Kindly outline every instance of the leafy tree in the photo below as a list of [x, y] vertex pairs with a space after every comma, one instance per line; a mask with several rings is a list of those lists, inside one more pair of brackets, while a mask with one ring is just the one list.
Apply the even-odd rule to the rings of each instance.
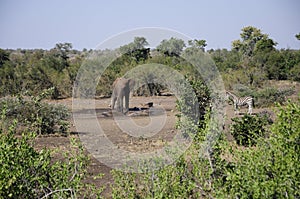
[[244, 56], [249, 57], [253, 55], [255, 50], [273, 49], [276, 44], [273, 40], [269, 38], [267, 34], [263, 34], [260, 29], [256, 28], [252, 26], [247, 26], [242, 29], [242, 33], [240, 34], [241, 38], [241, 40], [234, 40], [232, 43], [232, 49], [235, 49], [241, 52]]
[[188, 43], [190, 46], [201, 49], [203, 51], [204, 51], [206, 46], [207, 46], [206, 40], [199, 40], [195, 39], [193, 40], [189, 40]]
[[44, 64], [58, 71], [61, 71], [69, 66], [68, 61], [69, 56], [68, 55], [70, 52], [72, 48], [72, 44], [70, 43], [59, 43], [55, 45], [55, 47], [45, 54], [44, 61], [45, 62]]
[[289, 76], [289, 71], [300, 62], [300, 54], [292, 50], [287, 49], [289, 50], [274, 51], [270, 53], [269, 54], [267, 59], [265, 63], [265, 68], [268, 74], [268, 78], [271, 79], [282, 80], [286, 80]]
[[256, 43], [254, 51], [256, 54], [259, 53], [265, 53], [276, 49], [273, 47], [276, 46], [276, 41], [275, 43], [272, 39], [266, 38], [264, 38], [260, 40]]
[[145, 48], [145, 46], [148, 46], [149, 44], [146, 39], [145, 37], [135, 37], [134, 40], [134, 42], [133, 42], [137, 50], [138, 49]]
[[68, 56], [68, 54], [71, 50], [72, 48], [72, 44], [70, 43], [58, 43], [54, 46], [56, 47], [54, 48], [57, 52], [57, 54], [65, 60], [67, 60]]
[[290, 70], [289, 75], [289, 79], [291, 79], [291, 80], [300, 82], [300, 63], [299, 63], [296, 65]]
[[144, 47], [149, 45], [149, 44], [146, 39], [147, 38], [141, 37], [135, 37], [133, 42], [130, 43], [120, 47], [120, 52], [123, 54], [129, 53], [139, 49], [141, 49], [146, 48]]
[[300, 33], [299, 33], [294, 36], [299, 40], [300, 40]]
[[0, 69], [6, 61], [9, 61], [9, 54], [6, 50], [0, 49]]
[[207, 52], [211, 55], [211, 56], [219, 70], [228, 72], [230, 70], [234, 69], [238, 69], [241, 64], [240, 59], [241, 61], [241, 56], [238, 52], [237, 50], [232, 50], [230, 51], [226, 49], [218, 49], [214, 50], [212, 49]]
[[149, 45], [149, 44], [146, 39], [147, 38], [141, 37], [135, 37], [133, 42], [130, 43], [126, 45], [120, 47], [120, 52], [124, 55], [126, 55], [135, 58], [136, 61], [138, 62], [142, 60], [147, 60], [150, 55], [150, 48], [146, 48], [144, 47]]
[[180, 56], [181, 52], [182, 52], [184, 47], [187, 47], [182, 39], [179, 39], [172, 37], [168, 40], [165, 40], [161, 41], [161, 43], [157, 46], [157, 50], [168, 56]]

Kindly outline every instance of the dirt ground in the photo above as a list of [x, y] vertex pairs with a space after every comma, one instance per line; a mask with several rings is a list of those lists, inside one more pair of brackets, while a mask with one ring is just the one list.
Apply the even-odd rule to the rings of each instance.
[[[110, 98], [96, 99], [95, 102], [95, 111], [96, 117], [103, 131], [105, 137], [117, 147], [120, 150], [139, 153], [150, 152], [160, 149], [167, 143], [172, 140], [176, 133], [175, 125], [176, 121], [176, 98], [172, 96], [161, 96], [159, 97], [134, 97], [130, 98], [130, 109], [127, 115], [138, 127], [144, 129], [148, 134], [140, 134], [132, 136], [122, 130], [117, 121], [114, 119], [119, 117], [118, 113], [112, 113], [109, 106], [110, 102]], [[113, 183], [112, 177], [110, 172], [112, 168], [108, 165], [100, 161], [93, 147], [86, 146], [87, 152], [91, 154], [91, 163], [88, 168], [88, 177], [87, 181], [95, 184], [98, 186], [106, 186], [104, 193], [105, 198], [109, 198], [111, 193], [110, 184]], [[57, 135], [52, 136], [38, 137], [36, 141], [36, 144], [38, 148], [46, 147], [52, 149], [67, 150], [70, 143], [70, 138], [74, 137], [79, 138], [87, 132], [80, 132], [74, 123], [73, 117], [71, 123], [72, 123], [69, 136], [65, 137]], [[86, 122], [90, 121], [90, 109], [85, 107], [80, 108], [80, 110], [73, 107], [73, 111], [78, 115], [83, 118], [82, 122]], [[147, 130], [147, 126], [153, 122], [153, 120], [162, 120], [161, 128], [154, 132]], [[49, 101], [49, 103], [63, 104], [72, 110], [72, 98], [53, 101]], [[93, 176], [103, 172], [104, 175], [102, 179], [93, 180]], [[109, 152], [102, 152], [105, 154], [110, 155]], [[153, 104], [150, 108], [148, 103]]]
[[[114, 118], [118, 118], [118, 114], [113, 115], [108, 105], [110, 104], [110, 99], [108, 98], [99, 99], [95, 100], [95, 112], [96, 118], [102, 129], [105, 137], [118, 149], [126, 151], [140, 153], [158, 150], [173, 139], [176, 134], [175, 124], [176, 126], [176, 98], [173, 96], [160, 96], [158, 97], [134, 97], [130, 98], [130, 110], [127, 117], [133, 120], [136, 125], [141, 128], [146, 127], [155, 119], [164, 120], [162, 129], [158, 132], [149, 132], [146, 134], [130, 135], [122, 130]], [[111, 191], [110, 186], [113, 182], [112, 177], [110, 172], [112, 168], [99, 160], [99, 156], [91, 155], [91, 163], [88, 168], [88, 177], [86, 181], [96, 184], [98, 186], [106, 186], [104, 193], [105, 198], [110, 198]], [[71, 133], [69, 137], [57, 136], [38, 137], [36, 142], [38, 147], [43, 147], [67, 150], [69, 143], [70, 137], [80, 137], [85, 132], [79, 132], [77, 127], [74, 125], [74, 121], [72, 117]], [[227, 105], [226, 110], [225, 125], [225, 129], [227, 132], [232, 117], [235, 117], [232, 105]], [[90, 122], [89, 117], [84, 117], [90, 115], [90, 110], [84, 107], [81, 109], [72, 110]], [[63, 99], [65, 100], [51, 101], [49, 103], [57, 103], [65, 105], [71, 109], [72, 109], [72, 99]], [[254, 108], [252, 113], [257, 114], [264, 111], [267, 111], [271, 113], [273, 118], [274, 116], [271, 109], [258, 109]], [[101, 179], [94, 180], [93, 176], [99, 173], [103, 173], [104, 177]], [[242, 108], [238, 116], [242, 116], [247, 110], [247, 108]], [[87, 152], [92, 154], [95, 152], [92, 148], [87, 147]], [[153, 107], [146, 107], [149, 102], [153, 103]], [[105, 156], [110, 156], [109, 151]], [[228, 133], [228, 139], [232, 139]]]

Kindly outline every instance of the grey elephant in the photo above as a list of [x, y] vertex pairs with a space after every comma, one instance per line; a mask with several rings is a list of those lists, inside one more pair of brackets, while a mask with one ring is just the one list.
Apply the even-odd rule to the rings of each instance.
[[[129, 99], [130, 91], [133, 90], [135, 83], [136, 82], [132, 79], [128, 79], [121, 77], [123, 78], [118, 78], [114, 81], [113, 86], [113, 91], [111, 99], [111, 106], [112, 110], [114, 110], [116, 104], [116, 109], [118, 112], [127, 113], [129, 110]], [[125, 110], [123, 104], [123, 103], [125, 97]]]

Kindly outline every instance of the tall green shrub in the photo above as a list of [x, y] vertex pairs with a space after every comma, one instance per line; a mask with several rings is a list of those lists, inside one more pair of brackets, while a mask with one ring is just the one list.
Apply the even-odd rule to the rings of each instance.
[[230, 125], [230, 131], [232, 135], [235, 139], [238, 145], [249, 146], [255, 146], [257, 141], [257, 139], [262, 138], [265, 136], [266, 132], [267, 131], [266, 126], [270, 121], [270, 119], [268, 115], [249, 115], [247, 114], [240, 118], [238, 117], [230, 119], [234, 122]]
[[47, 134], [59, 132], [60, 133], [67, 133], [69, 129], [69, 122], [70, 112], [65, 106], [61, 105], [50, 104], [42, 101], [53, 93], [54, 87], [49, 89], [45, 90], [36, 96], [32, 96], [26, 97], [20, 94], [13, 98], [8, 98], [0, 100], [0, 107], [2, 110], [6, 107], [6, 119], [11, 121], [17, 118], [19, 126], [28, 127], [40, 134]]
[[300, 141], [300, 99], [297, 103], [288, 102], [286, 106], [279, 106], [277, 113], [277, 119], [271, 128], [271, 133], [269, 139], [258, 139], [256, 148], [249, 148], [242, 150], [231, 150], [233, 154], [233, 157], [231, 161], [232, 167], [226, 169], [226, 181], [220, 188], [218, 197], [235, 198], [300, 198], [300, 154], [300, 149], [299, 145]]

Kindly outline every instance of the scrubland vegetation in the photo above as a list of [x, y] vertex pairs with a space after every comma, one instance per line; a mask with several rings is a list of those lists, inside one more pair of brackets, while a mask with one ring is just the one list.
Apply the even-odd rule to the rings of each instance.
[[[300, 81], [300, 50], [288, 49], [276, 49], [276, 42], [257, 28], [249, 26], [242, 29], [241, 38], [232, 42], [232, 49], [214, 49], [206, 50], [206, 40], [192, 40], [185, 44], [182, 40], [175, 38], [164, 40], [154, 49], [149, 49], [146, 38], [136, 37], [134, 41], [117, 49], [121, 56], [114, 60], [102, 75], [96, 88], [96, 96], [111, 96], [111, 86], [113, 81], [138, 65], [156, 63], [168, 66], [183, 74], [194, 90], [198, 101], [199, 121], [194, 122], [187, 112], [187, 120], [179, 120], [177, 128], [184, 128], [190, 123], [194, 133], [192, 145], [172, 164], [157, 170], [150, 169], [141, 174], [112, 170], [113, 182], [111, 192], [111, 198], [300, 198], [300, 96], [292, 101], [287, 98], [299, 94], [296, 88], [290, 85], [297, 85]], [[1, 98], [0, 147], [0, 198], [100, 198], [105, 185], [96, 187], [91, 183], [85, 183], [89, 159], [78, 139], [71, 139], [70, 150], [62, 154], [58, 151], [47, 149], [36, 149], [35, 144], [35, 137], [54, 134], [61, 136], [69, 136], [70, 130], [71, 112], [65, 106], [46, 103], [45, 99], [59, 99], [72, 97], [72, 89], [76, 79], [77, 72], [89, 54], [96, 50], [73, 50], [71, 43], [59, 43], [51, 50], [0, 49], [0, 94]], [[228, 132], [222, 132], [211, 150], [203, 155], [201, 147], [210, 129], [216, 125], [210, 118], [212, 111], [209, 106], [211, 100], [210, 91], [190, 63], [183, 59], [182, 55], [196, 51], [210, 55], [223, 78], [225, 88], [234, 92], [240, 96], [254, 96], [256, 108], [265, 107], [275, 112], [275, 118], [269, 112], [265, 112], [233, 118]], [[144, 81], [145, 86], [138, 88], [133, 95], [158, 95], [167, 89], [161, 85], [151, 83], [154, 77], [148, 76]], [[190, 98], [178, 99], [177, 107], [179, 111], [186, 108], [182, 101]], [[290, 82], [286, 86], [278, 87], [281, 81]], [[229, 133], [234, 139], [229, 141], [225, 135]], [[98, 54], [109, 50], [97, 50]]]

